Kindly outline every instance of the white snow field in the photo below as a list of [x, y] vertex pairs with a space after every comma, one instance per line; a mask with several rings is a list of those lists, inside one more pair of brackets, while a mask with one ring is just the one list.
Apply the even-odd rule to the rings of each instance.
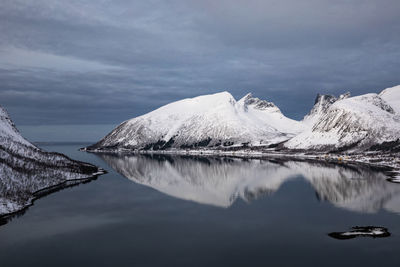
[[384, 100], [391, 105], [392, 108], [399, 114], [400, 114], [400, 85], [394, 87], [388, 88], [382, 91], [379, 95]]

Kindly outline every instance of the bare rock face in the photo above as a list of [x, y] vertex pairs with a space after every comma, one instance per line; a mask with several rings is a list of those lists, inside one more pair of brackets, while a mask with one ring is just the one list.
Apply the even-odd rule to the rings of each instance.
[[261, 110], [272, 109], [276, 111], [274, 112], [280, 112], [279, 108], [273, 103], [268, 101], [253, 97], [251, 93], [250, 93], [238, 101], [243, 101], [246, 107], [251, 106], [255, 108], [256, 109]]
[[310, 112], [304, 117], [303, 122], [304, 123], [308, 125], [313, 125], [327, 110], [330, 106], [338, 100], [339, 99], [332, 95], [325, 95], [317, 94], [317, 96], [315, 100], [314, 105]]

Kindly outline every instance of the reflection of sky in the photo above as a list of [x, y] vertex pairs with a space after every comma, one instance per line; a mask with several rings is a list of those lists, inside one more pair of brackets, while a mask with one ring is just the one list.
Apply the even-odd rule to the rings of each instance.
[[17, 125], [36, 124], [115, 124], [181, 98], [227, 90], [237, 99], [251, 91], [255, 96], [276, 102], [289, 117], [300, 118], [311, 108], [316, 92], [337, 94], [350, 90], [354, 95], [370, 92], [375, 92], [400, 83], [398, 72], [400, 61], [400, 23], [398, 19], [399, 1], [393, 0], [349, 1], [334, 2], [326, 0], [241, 1], [237, 0], [207, 1], [159, 1], [97, 1], [81, 0], [67, 1], [39, 0], [35, 1], [3, 0], [0, 4], [0, 104], [6, 106]]

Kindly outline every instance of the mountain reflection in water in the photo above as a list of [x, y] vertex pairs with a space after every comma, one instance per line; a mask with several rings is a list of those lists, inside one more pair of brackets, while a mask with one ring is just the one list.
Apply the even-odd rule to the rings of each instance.
[[311, 184], [320, 200], [328, 201], [337, 207], [359, 212], [374, 213], [382, 209], [397, 213], [400, 213], [400, 186], [386, 181], [387, 177], [382, 170], [362, 165], [343, 165], [321, 162], [295, 161], [211, 157], [203, 157], [159, 155], [133, 155], [99, 154], [101, 158], [120, 174], [137, 183], [151, 187], [161, 192], [174, 197], [199, 203], [223, 207], [230, 207], [239, 197], [245, 201], [250, 201], [266, 194], [273, 194], [287, 181], [295, 178], [302, 177]]

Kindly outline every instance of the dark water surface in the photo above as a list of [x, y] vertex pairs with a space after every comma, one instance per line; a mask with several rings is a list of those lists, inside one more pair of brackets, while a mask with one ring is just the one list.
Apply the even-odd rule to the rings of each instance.
[[[77, 151], [78, 145], [45, 145], [43, 149], [65, 153], [73, 158], [93, 163], [110, 172], [89, 183], [59, 191], [40, 199], [21, 216], [0, 227], [0, 266], [271, 266], [400, 266], [400, 185], [387, 182], [384, 173], [361, 166], [347, 167], [318, 163], [206, 158], [95, 155]], [[340, 240], [330, 237], [329, 233], [347, 231], [353, 226], [382, 226], [388, 229], [390, 236], [383, 238], [360, 237], [344, 240]]]

